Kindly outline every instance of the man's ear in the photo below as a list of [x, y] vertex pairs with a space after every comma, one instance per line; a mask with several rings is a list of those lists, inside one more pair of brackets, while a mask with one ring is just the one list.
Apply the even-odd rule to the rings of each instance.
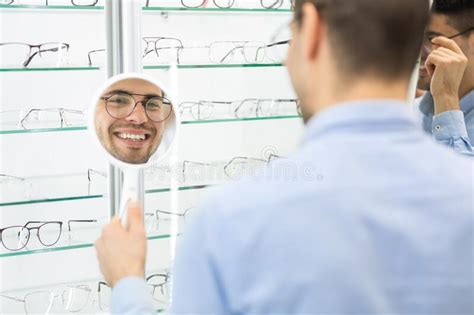
[[306, 2], [302, 7], [301, 35], [303, 46], [303, 50], [305, 57], [311, 60], [318, 56], [321, 45], [322, 36], [323, 32], [323, 26], [321, 22], [320, 14], [315, 5], [308, 2]]

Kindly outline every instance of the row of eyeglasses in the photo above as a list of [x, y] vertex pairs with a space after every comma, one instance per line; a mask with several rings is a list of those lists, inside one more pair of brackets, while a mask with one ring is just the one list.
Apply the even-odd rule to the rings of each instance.
[[[203, 188], [208, 186], [222, 183], [231, 180], [237, 180], [243, 177], [257, 174], [268, 164], [274, 160], [282, 157], [273, 152], [262, 152], [262, 157], [237, 156], [232, 158], [218, 161], [197, 161], [185, 160], [175, 164], [163, 165], [150, 165], [145, 171], [145, 183], [151, 188], [167, 188], [171, 180], [175, 180], [181, 185], [195, 186]], [[105, 193], [107, 185], [107, 174], [102, 171], [89, 169], [85, 175], [83, 173], [63, 175], [46, 179], [42, 178], [32, 178], [15, 176], [15, 174], [0, 174], [0, 190], [5, 191], [5, 197], [1, 198], [3, 202], [15, 200], [32, 200], [44, 198], [51, 198], [51, 188], [55, 189], [60, 196], [89, 196], [93, 195], [99, 197]], [[16, 250], [24, 249], [33, 231], [39, 232], [44, 231], [51, 234], [41, 243], [45, 246], [52, 246], [58, 242], [62, 229], [62, 223], [54, 221], [40, 228], [41, 224], [46, 222], [32, 222], [26, 225], [19, 225], [7, 231], [1, 231], [4, 237], [11, 236], [3, 241], [9, 240], [9, 245], [3, 244], [7, 249]], [[65, 191], [56, 187], [63, 187], [66, 183], [75, 187], [72, 191]], [[156, 222], [165, 222], [159, 219], [159, 213], [156, 213]], [[89, 239], [91, 234], [86, 234], [83, 238]], [[159, 228], [158, 223], [155, 228]], [[68, 231], [72, 231], [69, 226]]]
[[[178, 105], [178, 111], [184, 121], [191, 120], [206, 120], [214, 118], [219, 119], [242, 119], [249, 118], [270, 117], [282, 115], [301, 115], [301, 110], [300, 105], [297, 99], [252, 99], [248, 99], [232, 101], [186, 101]], [[62, 108], [33, 108], [24, 110], [10, 110], [0, 111], [0, 123], [7, 128], [20, 128], [26, 130], [42, 127], [47, 128], [61, 128], [85, 125], [85, 112], [81, 110]]]
[[[0, 300], [5, 300], [0, 303], [0, 313], [9, 314], [10, 310], [2, 309], [7, 306], [6, 301], [11, 301], [23, 304], [24, 314], [74, 313], [82, 312], [85, 313], [93, 313], [99, 311], [106, 312], [110, 311], [111, 289], [106, 282], [100, 281], [93, 284], [85, 284], [67, 285], [51, 290], [43, 290], [30, 292], [20, 297], [2, 293], [0, 293]], [[169, 302], [169, 291], [170, 273], [166, 269], [165, 271], [151, 274], [145, 278], [148, 291], [151, 295], [155, 303], [155, 308], [162, 309], [167, 307]], [[58, 298], [61, 303], [55, 302]]]
[[[170, 37], [143, 37], [143, 64], [151, 65], [181, 64], [183, 60], [192, 63], [201, 63], [210, 62], [216, 64], [227, 64], [235, 62], [250, 63], [262, 63], [266, 62], [281, 63], [285, 61], [289, 45], [289, 31], [285, 25], [277, 34], [273, 36], [269, 44], [257, 41], [214, 41], [207, 45], [189, 45], [185, 46], [180, 38]], [[0, 42], [0, 57], [3, 66], [27, 67], [33, 65], [45, 65], [59, 67], [65, 64], [71, 44], [63, 42], [50, 42], [38, 44], [33, 44], [22, 42]], [[105, 58], [105, 49], [96, 49], [88, 51], [88, 66], [103, 66]]]
[[[62, 226], [66, 224], [61, 221], [28, 221], [27, 224], [10, 226], [0, 228], [0, 242], [6, 250], [11, 251], [30, 250], [29, 245], [35, 232], [39, 243], [31, 245], [35, 248], [39, 245], [41, 247], [51, 247], [57, 245], [61, 238], [64, 234]], [[72, 245], [78, 243], [89, 241], [93, 241], [100, 231], [101, 225], [105, 224], [106, 219], [95, 219], [67, 220], [67, 242], [62, 245]], [[149, 234], [156, 232], [160, 229], [161, 225], [170, 225], [172, 220], [176, 220], [179, 225], [183, 225], [186, 221], [188, 214], [193, 212], [194, 207], [190, 207], [181, 212], [174, 212], [164, 209], [156, 209], [152, 212], [148, 211], [144, 213], [145, 230]], [[94, 233], [90, 233], [92, 228]]]
[[[206, 162], [185, 160], [173, 165], [152, 165], [145, 170], [146, 182], [153, 186], [161, 184], [166, 184], [172, 179], [177, 181], [182, 184], [210, 185], [215, 183], [219, 183], [231, 180], [236, 180], [245, 176], [253, 174], [275, 159], [283, 157], [276, 154], [272, 153], [262, 158], [240, 156], [234, 157], [228, 160]], [[44, 195], [47, 190], [43, 187], [50, 181], [52, 186], [61, 186], [65, 178], [71, 182], [71, 176], [61, 176], [59, 182], [55, 182], [53, 177], [47, 181], [16, 176], [12, 174], [0, 174], [0, 188], [11, 193], [12, 191], [19, 190], [23, 193], [20, 198], [32, 199], [45, 197]], [[87, 195], [104, 193], [107, 175], [105, 172], [88, 168], [87, 175], [87, 190], [81, 189], [82, 193]], [[8, 249], [17, 250], [24, 248], [29, 238], [30, 234], [26, 225], [22, 226], [17, 226], [9, 232], [3, 231], [4, 235], [19, 236], [11, 241], [17, 245], [8, 246], [4, 246]], [[44, 242], [44, 246], [51, 246], [57, 243], [62, 229], [62, 222], [55, 222], [54, 226], [48, 225], [41, 229], [57, 231], [51, 241]], [[32, 229], [40, 231], [39, 226]], [[68, 223], [68, 231], [70, 231], [70, 224]], [[85, 175], [77, 176], [81, 182], [80, 178]]]
[[[227, 9], [239, 5], [244, 2], [244, 1], [248, 3], [253, 1], [245, 0], [212, 0], [213, 5], [219, 8]], [[201, 8], [206, 7], [210, 4], [211, 0], [180, 0], [180, 4], [184, 7], [189, 8]], [[286, 0], [259, 0], [260, 6], [265, 9], [277, 9], [282, 7], [286, 4]], [[97, 0], [70, 0], [71, 4], [74, 6], [84, 7], [85, 6], [96, 6], [99, 1]], [[23, 0], [0, 0], [0, 5], [6, 5], [23, 4]], [[158, 0], [146, 0], [145, 5], [147, 7], [159, 4]], [[294, 5], [294, 0], [289, 0], [289, 8], [293, 9]], [[51, 4], [49, 0], [44, 0], [44, 5], [48, 6]], [[171, 2], [170, 4], [166, 3], [166, 5], [173, 5], [172, 1], [166, 1]]]

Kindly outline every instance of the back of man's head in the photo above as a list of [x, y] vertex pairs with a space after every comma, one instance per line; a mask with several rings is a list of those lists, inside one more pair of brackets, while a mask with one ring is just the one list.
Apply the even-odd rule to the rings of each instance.
[[372, 75], [389, 80], [403, 79], [408, 78], [414, 67], [419, 56], [425, 29], [429, 18], [429, 0], [295, 0], [295, 19], [299, 22], [302, 18], [302, 7], [305, 2], [313, 3], [319, 10], [322, 20], [326, 23], [329, 40], [333, 52], [336, 65], [343, 76], [356, 78], [362, 75]]
[[470, 28], [474, 27], [474, 0], [434, 0], [432, 10], [433, 14], [441, 14], [447, 16], [447, 20], [450, 25], [460, 31], [464, 31]]

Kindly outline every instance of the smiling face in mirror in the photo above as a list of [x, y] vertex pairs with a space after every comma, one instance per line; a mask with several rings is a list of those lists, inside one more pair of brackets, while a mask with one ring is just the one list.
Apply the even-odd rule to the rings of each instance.
[[107, 152], [120, 161], [131, 164], [146, 164], [150, 158], [158, 149], [161, 143], [167, 126], [174, 117], [173, 109], [171, 103], [166, 97], [163, 91], [153, 83], [140, 78], [128, 78], [116, 82], [109, 86], [102, 94], [96, 105], [94, 120], [95, 129], [100, 142]]

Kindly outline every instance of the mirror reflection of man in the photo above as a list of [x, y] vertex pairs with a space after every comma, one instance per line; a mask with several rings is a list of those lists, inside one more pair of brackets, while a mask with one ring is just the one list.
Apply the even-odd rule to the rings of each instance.
[[162, 90], [151, 82], [141, 79], [132, 78], [119, 81], [110, 86], [102, 95], [97, 105], [95, 116], [95, 124], [98, 137], [105, 149], [113, 156], [121, 161], [132, 164], [145, 164], [156, 151], [161, 143], [167, 120], [171, 115], [172, 109], [171, 103], [164, 96]]
[[418, 85], [419, 91], [428, 91], [421, 100], [419, 108], [423, 116], [423, 127], [426, 132], [431, 133], [438, 142], [446, 144], [454, 148], [457, 152], [470, 155], [474, 154], [472, 147], [474, 143], [474, 1], [456, 0], [434, 0], [431, 17], [426, 33], [422, 54]]

